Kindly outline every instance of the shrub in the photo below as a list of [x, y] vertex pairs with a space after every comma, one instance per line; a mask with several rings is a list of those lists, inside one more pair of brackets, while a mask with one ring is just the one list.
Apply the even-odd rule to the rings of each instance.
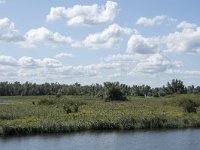
[[41, 99], [38, 103], [38, 105], [51, 105], [55, 104], [55, 101], [51, 99]]
[[184, 100], [180, 102], [180, 106], [182, 106], [185, 111], [189, 113], [196, 113], [197, 111], [197, 109], [199, 106], [200, 105], [195, 102], [189, 99], [190, 100]]
[[116, 100], [119, 101], [123, 101], [127, 100], [126, 96], [125, 95], [120, 89], [115, 87], [110, 87], [112, 88], [107, 89], [106, 94], [104, 98], [106, 101], [112, 101]]
[[57, 93], [56, 96], [56, 98], [61, 98], [62, 94], [61, 93]]
[[67, 114], [72, 113], [72, 111], [70, 107], [70, 106], [63, 105], [63, 109]]
[[79, 107], [77, 106], [79, 105], [74, 105], [74, 112], [78, 112]]

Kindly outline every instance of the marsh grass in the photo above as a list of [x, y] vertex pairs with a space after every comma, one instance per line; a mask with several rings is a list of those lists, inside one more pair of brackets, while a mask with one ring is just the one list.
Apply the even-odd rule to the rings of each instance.
[[59, 98], [55, 96], [50, 96], [6, 97], [8, 99], [13, 102], [13, 104], [5, 105], [0, 105], [0, 135], [14, 135], [31, 134], [54, 133], [62, 133], [89, 130], [123, 130], [144, 129], [167, 128], [177, 128], [196, 127], [200, 127], [200, 111], [198, 107], [195, 113], [189, 113], [184, 110], [184, 108], [179, 104], [186, 99], [189, 99], [200, 105], [200, 99], [198, 95], [174, 95], [169, 97], [161, 97], [157, 98], [149, 97], [128, 97], [128, 100], [123, 102], [106, 102], [102, 100], [97, 100], [91, 97], [63, 96]]

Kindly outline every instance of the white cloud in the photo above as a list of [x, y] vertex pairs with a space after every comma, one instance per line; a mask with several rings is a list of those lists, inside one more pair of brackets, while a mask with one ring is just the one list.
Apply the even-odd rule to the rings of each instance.
[[192, 70], [194, 71], [190, 70], [185, 70], [187, 71], [183, 71], [183, 74], [191, 76], [195, 76], [199, 77], [200, 75], [200, 71], [196, 71]]
[[3, 29], [6, 30], [4, 29], [9, 30], [14, 30], [15, 29], [15, 25], [10, 19], [6, 18], [2, 18], [1, 20], [0, 18], [0, 29]]
[[137, 59], [136, 55], [121, 54], [116, 54], [118, 55], [110, 55], [106, 57], [100, 59], [103, 61], [108, 62], [133, 62], [137, 61]]
[[78, 76], [80, 77], [81, 76], [92, 76], [96, 75], [97, 71], [96, 73], [96, 70], [90, 70], [85, 67], [87, 66], [83, 66], [82, 65], [78, 66], [64, 66], [56, 69], [58, 73], [65, 76], [74, 78]]
[[[5, 72], [0, 73], [0, 77], [4, 78], [7, 77], [7, 80], [13, 79], [14, 80], [27, 81], [25, 80], [37, 82], [40, 81], [45, 82], [43, 81], [53, 80], [57, 81], [61, 79], [71, 78], [73, 79], [77, 78], [90, 77], [98, 76], [103, 70], [106, 71], [116, 70], [116, 69], [121, 67], [121, 64], [117, 63], [102, 63], [86, 65], [71, 66], [62, 64], [59, 60], [54, 59], [50, 58], [37, 59], [30, 57], [26, 56], [20, 57], [22, 58], [17, 59], [11, 56], [1, 55], [0, 56], [0, 70]], [[54, 79], [59, 79], [57, 80]]]
[[136, 24], [146, 26], [152, 26], [159, 25], [165, 22], [168, 24], [176, 21], [176, 19], [170, 18], [168, 16], [162, 15], [160, 16], [156, 16], [152, 18], [142, 17], [141, 17], [137, 20]]
[[116, 17], [118, 10], [118, 6], [117, 2], [111, 1], [107, 1], [105, 5], [106, 6], [100, 6], [96, 4], [92, 5], [76, 5], [70, 8], [60, 7], [52, 7], [49, 14], [46, 16], [47, 21], [53, 21], [61, 19], [63, 19], [67, 20], [67, 24], [70, 25], [91, 25], [104, 23], [112, 21]]
[[[102, 76], [101, 81], [109, 80], [113, 80], [123, 76], [128, 78], [127, 75], [141, 75], [145, 76], [147, 74], [156, 75], [154, 74], [161, 73], [175, 74], [177, 75], [181, 74], [185, 76], [193, 76], [197, 77], [200, 73], [200, 71], [179, 70], [182, 64], [179, 62], [171, 61], [166, 57], [158, 53], [150, 56], [147, 54], [145, 58], [138, 59], [137, 62], [132, 63], [128, 62], [124, 64], [120, 62], [121, 59], [126, 61], [131, 59], [127, 55], [123, 55], [125, 56], [119, 54], [115, 57], [111, 57], [108, 61], [109, 63], [105, 63], [103, 62], [95, 64], [85, 65], [71, 66], [62, 64], [61, 62], [55, 59], [49, 58], [37, 59], [30, 57], [24, 56], [18, 59], [11, 56], [0, 55], [0, 72], [1, 70], [0, 76], [2, 79], [9, 80], [29, 81], [38, 82], [46, 82], [50, 81], [54, 82], [65, 81], [69, 79], [75, 81], [83, 79], [88, 79]], [[112, 60], [117, 62], [110, 62]], [[132, 71], [128, 73], [131, 69]]]
[[101, 63], [97, 64], [93, 64], [85, 66], [86, 69], [90, 70], [94, 70], [109, 69], [116, 69], [116, 68], [121, 66], [121, 64], [119, 63]]
[[24, 56], [22, 57], [18, 60], [20, 65], [23, 67], [25, 67], [29, 68], [30, 67], [31, 68], [40, 66], [39, 65], [39, 64], [38, 60], [36, 60], [31, 57]]
[[9, 19], [7, 18], [4, 18], [0, 19], [0, 41], [7, 42], [16, 42], [24, 40], [22, 39], [24, 38], [20, 35], [19, 31], [15, 28], [15, 24]]
[[108, 81], [109, 80], [112, 80], [116, 78], [121, 77], [123, 75], [120, 73], [114, 73], [107, 76]]
[[31, 57], [24, 56], [19, 59], [19, 65], [20, 63], [21, 67], [32, 68], [38, 68], [42, 67], [47, 68], [56, 68], [61, 67], [63, 66], [61, 62], [55, 59], [48, 58], [40, 59], [35, 59]]
[[75, 56], [73, 54], [69, 53], [60, 53], [56, 55], [55, 58], [59, 59], [64, 58], [73, 58]]
[[6, 65], [11, 66], [16, 66], [17, 64], [17, 60], [13, 57], [12, 56], [0, 55], [0, 63], [1, 65], [5, 65], [8, 66]]
[[[181, 53], [184, 52], [189, 53], [193, 53], [200, 52], [200, 28], [198, 25], [184, 21], [180, 22], [175, 26], [179, 29], [181, 29], [181, 31], [172, 32], [165, 36], [155, 37], [151, 37], [147, 38], [137, 34], [132, 35], [128, 42], [126, 52], [134, 54], [138, 53], [139, 54], [152, 54], [156, 52], [162, 51], [167, 52], [177, 52]], [[149, 19], [153, 22], [152, 23], [148, 23], [153, 25], [156, 21], [156, 16], [154, 19]]]
[[186, 70], [174, 69], [171, 69], [167, 70], [167, 73], [170, 74], [177, 74], [187, 76], [187, 77], [190, 76], [195, 77], [193, 76], [199, 77], [200, 75], [200, 71], [196, 70]]
[[166, 51], [171, 52], [187, 52], [189, 53], [200, 52], [200, 27], [196, 27], [198, 28], [186, 28], [179, 32], [170, 33], [170, 34], [162, 38], [164, 39], [162, 41], [165, 45], [166, 43]]
[[24, 68], [26, 69], [23, 68], [21, 68], [16, 71], [16, 76], [19, 77], [25, 78], [29, 78], [29, 83], [32, 77], [33, 78], [34, 77], [38, 79], [42, 77], [44, 75], [41, 74], [42, 70], [38, 69], [34, 69], [36, 70], [34, 71], [30, 69]]
[[15, 43], [23, 41], [24, 39], [20, 34], [18, 31], [9, 31], [9, 32], [1, 34], [0, 32], [0, 41], [6, 42], [10, 43], [8, 42], [14, 42]]
[[76, 78], [76, 77], [93, 76], [97, 76], [99, 72], [99, 71], [106, 70], [110, 70], [115, 69], [121, 65], [117, 63], [100, 63], [98, 64], [93, 64], [87, 65], [83, 66], [85, 65], [71, 66], [64, 66], [56, 68], [55, 69], [56, 73], [57, 71], [57, 75], [61, 75], [67, 77]]
[[195, 24], [184, 21], [183, 21], [181, 22], [177, 25], [178, 30], [179, 29], [183, 29], [190, 28], [196, 28], [198, 26]]
[[61, 62], [55, 59], [48, 58], [44, 58], [44, 59], [40, 61], [40, 65], [47, 68], [56, 68], [64, 66], [63, 65]]
[[120, 26], [116, 24], [112, 24], [102, 32], [101, 33], [91, 34], [88, 36], [86, 38], [83, 42], [83, 45], [88, 48], [93, 49], [104, 49], [115, 48], [119, 48], [120, 45], [123, 40], [123, 37], [126, 35], [130, 35], [133, 31], [133, 30], [129, 28], [125, 28], [121, 27]]
[[141, 54], [151, 54], [157, 52], [159, 49], [159, 38], [146, 38], [141, 35], [135, 34], [133, 35], [132, 35], [128, 42], [126, 51], [127, 53], [131, 53], [136, 54], [136, 53]]
[[43, 27], [35, 29], [33, 29], [29, 30], [25, 35], [25, 37], [24, 35], [25, 41], [21, 43], [22, 46], [26, 48], [33, 47], [34, 47], [38, 44], [54, 45], [63, 44], [70, 44], [74, 41], [71, 39], [72, 38], [67, 36], [61, 35], [61, 34], [57, 32], [53, 32]]
[[171, 61], [166, 57], [158, 53], [157, 53], [153, 55], [152, 55], [145, 60], [143, 60], [136, 65], [133, 71], [128, 74], [133, 74], [137, 72], [145, 73], [150, 74], [152, 74], [164, 72], [168, 69], [180, 67], [180, 62], [173, 62]]

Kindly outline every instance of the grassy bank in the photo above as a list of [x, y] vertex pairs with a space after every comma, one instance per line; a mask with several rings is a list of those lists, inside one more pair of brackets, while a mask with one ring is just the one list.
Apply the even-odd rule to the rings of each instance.
[[106, 102], [102, 100], [94, 100], [96, 98], [63, 96], [59, 98], [46, 96], [10, 97], [0, 97], [2, 99], [10, 103], [0, 104], [0, 135], [12, 135], [33, 134], [69, 132], [88, 130], [120, 130], [143, 129], [166, 128], [177, 128], [200, 127], [200, 108], [197, 109], [196, 113], [188, 113], [181, 104], [185, 101], [190, 100], [200, 105], [200, 97], [197, 95], [174, 95], [172, 96], [155, 98], [151, 97], [129, 97], [128, 101], [120, 102]]

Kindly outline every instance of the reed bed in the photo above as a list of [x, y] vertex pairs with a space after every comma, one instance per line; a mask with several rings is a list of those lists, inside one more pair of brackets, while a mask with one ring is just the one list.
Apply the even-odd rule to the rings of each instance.
[[186, 112], [180, 104], [184, 101], [188, 99], [200, 105], [200, 97], [197, 95], [190, 95], [173, 95], [172, 96], [155, 98], [151, 97], [129, 97], [127, 101], [119, 102], [121, 101], [106, 102], [102, 100], [98, 100], [93, 97], [89, 97], [63, 96], [59, 98], [55, 96], [29, 96], [25, 97], [21, 96], [11, 97], [4, 97], [13, 103], [0, 105], [0, 135], [4, 136], [11, 135], [43, 134], [44, 133], [65, 133], [90, 130], [124, 130], [170, 128], [183, 128], [200, 127], [200, 110], [199, 108], [193, 113]]

